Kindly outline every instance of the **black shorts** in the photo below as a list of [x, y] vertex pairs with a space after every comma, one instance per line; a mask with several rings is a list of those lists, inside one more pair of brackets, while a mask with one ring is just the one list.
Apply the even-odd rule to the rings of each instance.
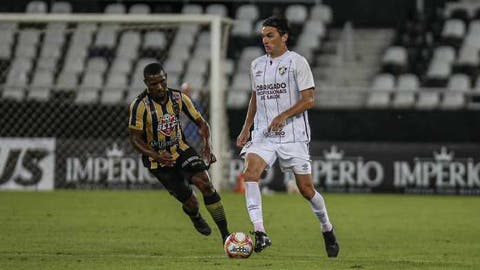
[[169, 192], [173, 196], [178, 200], [183, 203], [190, 198], [193, 193], [190, 180], [192, 176], [199, 172], [206, 171], [208, 168], [204, 161], [200, 157], [193, 148], [190, 148], [185, 151], [179, 153], [180, 155], [173, 167], [160, 167], [156, 169], [150, 169], [150, 171], [163, 185]]

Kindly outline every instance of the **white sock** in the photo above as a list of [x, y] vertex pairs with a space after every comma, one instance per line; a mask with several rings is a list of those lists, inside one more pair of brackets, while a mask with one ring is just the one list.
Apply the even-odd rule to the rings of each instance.
[[254, 226], [254, 230], [257, 231], [265, 232], [263, 223], [262, 204], [262, 199], [260, 190], [258, 182], [247, 181], [245, 184], [246, 188], [245, 190], [246, 204], [249, 215], [251, 221]]
[[315, 215], [321, 223], [322, 231], [323, 232], [331, 231], [332, 229], [332, 224], [330, 223], [327, 211], [324, 200], [320, 193], [316, 192], [315, 190], [315, 194], [309, 202], [310, 202], [313, 211]]

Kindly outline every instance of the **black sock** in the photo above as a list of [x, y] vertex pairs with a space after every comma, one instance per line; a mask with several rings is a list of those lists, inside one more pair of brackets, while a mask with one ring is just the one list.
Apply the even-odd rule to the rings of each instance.
[[224, 209], [222, 204], [221, 199], [217, 192], [212, 193], [214, 194], [208, 196], [204, 196], [204, 202], [207, 209], [215, 222], [221, 233], [223, 238], [227, 236], [229, 233], [227, 225], [227, 222]]

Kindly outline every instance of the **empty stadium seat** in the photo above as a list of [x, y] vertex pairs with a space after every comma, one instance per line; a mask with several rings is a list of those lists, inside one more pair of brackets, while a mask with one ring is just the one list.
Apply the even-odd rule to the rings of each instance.
[[124, 4], [120, 3], [114, 3], [107, 5], [104, 11], [104, 13], [111, 14], [125, 14], [126, 12], [126, 8]]
[[425, 86], [430, 87], [445, 87], [446, 85], [452, 69], [451, 64], [445, 61], [440, 60], [436, 60], [431, 62], [427, 72], [426, 77]]
[[407, 52], [405, 48], [400, 46], [392, 46], [387, 49], [382, 59], [382, 64], [383, 72], [391, 73], [397, 75], [404, 73], [407, 69], [408, 60], [407, 59]]
[[7, 60], [11, 58], [12, 56], [12, 52], [11, 45], [9, 44], [0, 43], [0, 59]]
[[285, 12], [285, 16], [289, 22], [289, 23], [294, 24], [300, 25], [304, 23], [307, 19], [308, 15], [307, 7], [305, 5], [299, 4], [293, 4], [295, 5], [290, 5], [286, 8]]
[[189, 59], [190, 57], [190, 47], [188, 46], [177, 46], [171, 48], [168, 53], [168, 59], [174, 59], [177, 61], [183, 61], [183, 62]]
[[15, 57], [24, 58], [28, 58], [32, 59], [36, 57], [37, 49], [37, 48], [35, 45], [31, 44], [20, 44], [15, 47]]
[[418, 94], [417, 102], [415, 107], [418, 109], [423, 110], [431, 110], [437, 108], [439, 104], [440, 100], [440, 96], [436, 89], [422, 89]]
[[33, 65], [32, 59], [30, 58], [28, 58], [16, 57], [11, 64], [10, 68], [8, 72], [10, 73], [11, 72], [15, 73], [16, 72], [22, 72], [26, 73], [30, 71], [32, 69]]
[[103, 89], [101, 93], [100, 102], [106, 104], [113, 104], [118, 103], [122, 101], [124, 97], [124, 90], [128, 84], [127, 83], [127, 78], [125, 74], [115, 73], [109, 74], [109, 76]]
[[236, 20], [232, 29], [232, 33], [231, 31], [232, 36], [245, 37], [249, 38], [253, 35], [252, 26], [252, 22], [248, 20]]
[[241, 20], [253, 22], [257, 21], [259, 18], [259, 11], [257, 5], [253, 4], [246, 4], [237, 8], [235, 17], [237, 20]]
[[67, 91], [73, 91], [77, 88], [78, 84], [78, 75], [77, 73], [63, 72], [61, 73], [60, 73], [57, 79], [56, 84], [57, 90]]
[[46, 58], [41, 58], [37, 60], [36, 70], [43, 70], [48, 71], [52, 73], [54, 73], [56, 69], [57, 65], [57, 58], [53, 57], [44, 57]]
[[45, 33], [44, 40], [43, 39], [44, 46], [48, 46], [47, 45], [51, 47], [55, 46], [60, 47], [65, 41], [65, 30], [59, 29], [50, 29]]
[[203, 13], [203, 9], [201, 5], [196, 4], [192, 4], [190, 3], [182, 6], [182, 11], [180, 11], [184, 14], [201, 14]]
[[78, 89], [76, 93], [75, 102], [78, 103], [94, 103], [98, 101], [99, 94], [98, 90], [103, 86], [103, 76], [100, 74], [94, 72], [85, 74], [80, 85], [79, 85]]
[[466, 33], [466, 29], [465, 22], [461, 20], [457, 19], [450, 19], [445, 22], [445, 24], [441, 34], [443, 41], [447, 44], [458, 48], [460, 45]]
[[166, 60], [164, 64], [164, 69], [165, 69], [167, 73], [183, 73], [184, 69], [184, 61], [180, 59], [177, 59], [173, 57], [171, 57]]
[[453, 72], [462, 73], [467, 74], [473, 78], [478, 74], [478, 68], [480, 60], [479, 53], [479, 48], [471, 47], [465, 44], [460, 50], [458, 58], [453, 67]]
[[31, 45], [35, 46], [39, 43], [41, 31], [34, 29], [27, 29], [25, 30], [20, 31], [19, 36], [18, 44], [21, 45]]
[[220, 4], [220, 3], [218, 4], [211, 4], [206, 7], [205, 14], [218, 15], [225, 17], [228, 17], [228, 12], [227, 8], [224, 4]]
[[2, 37], [1, 41], [0, 39], [0, 44], [12, 45], [14, 41], [14, 37], [15, 31], [16, 30], [12, 29], [4, 28], [6, 29], [0, 28], [0, 34]]
[[72, 11], [72, 7], [70, 3], [65, 1], [61, 1], [57, 2], [54, 2], [52, 5], [51, 9], [51, 13], [71, 13]]
[[111, 72], [116, 73], [129, 74], [132, 70], [132, 60], [129, 58], [124, 57], [120, 55], [121, 56], [117, 56], [112, 63], [110, 68]]
[[202, 59], [209, 60], [211, 55], [211, 47], [207, 47], [197, 46], [196, 47], [192, 55], [192, 58], [198, 59]]
[[28, 83], [28, 79], [27, 74], [25, 71], [20, 70], [10, 69], [7, 75], [5, 86], [2, 97], [4, 98], [20, 100], [24, 98], [25, 96], [25, 87], [26, 87]]
[[440, 46], [435, 49], [433, 53], [433, 57], [432, 61], [439, 61], [446, 62], [450, 64], [453, 63], [456, 57], [455, 49], [451, 46]]
[[197, 59], [194, 58], [192, 59], [186, 63], [186, 73], [188, 73], [197, 74], [202, 76], [206, 76], [208, 72], [209, 63], [207, 59], [201, 59], [203, 58]]
[[332, 22], [333, 17], [331, 8], [329, 6], [322, 4], [317, 4], [312, 7], [310, 11], [310, 20], [316, 21], [320, 21], [324, 23], [329, 24]]
[[392, 92], [395, 88], [395, 79], [393, 75], [384, 73], [385, 74], [380, 74], [376, 76], [373, 82], [372, 87], [373, 92], [370, 93], [368, 97], [366, 102], [366, 106], [370, 108], [385, 108], [389, 106]]
[[94, 47], [100, 47], [111, 48], [115, 47], [116, 44], [117, 34], [119, 30], [119, 25], [111, 24], [105, 24], [107, 25], [102, 25], [99, 29], [96, 36], [94, 44]]
[[129, 13], [134, 14], [147, 14], [151, 13], [151, 7], [146, 4], [142, 4], [138, 3], [133, 5], [129, 8]]
[[420, 82], [417, 76], [413, 74], [403, 74], [398, 77], [397, 91], [394, 94], [392, 102], [392, 107], [401, 109], [410, 108], [415, 104], [415, 94], [417, 90], [418, 90], [420, 86]]
[[121, 57], [122, 58], [131, 59], [129, 60], [135, 59], [138, 55], [138, 49], [141, 43], [141, 39], [140, 34], [139, 32], [131, 31], [126, 31], [128, 32], [124, 32], [120, 38], [120, 42], [117, 47], [117, 51], [116, 54], [117, 58]]
[[145, 33], [143, 45], [143, 49], [147, 49], [162, 50], [166, 48], [167, 44], [167, 40], [164, 32], [160, 31], [150, 31]]
[[447, 90], [445, 91], [441, 105], [441, 108], [446, 109], [459, 109], [465, 107], [465, 98], [464, 93], [471, 89], [470, 80], [468, 76], [464, 74], [455, 74], [450, 77], [447, 87]]
[[188, 83], [197, 89], [203, 90], [206, 86], [206, 83], [205, 78], [201, 75], [194, 73], [186, 73], [184, 76], [183, 81]]
[[108, 67], [108, 64], [106, 59], [102, 57], [96, 57], [88, 59], [86, 66], [85, 72], [88, 73], [93, 73], [97, 72], [101, 74], [104, 74]]
[[326, 29], [324, 24], [322, 21], [318, 21], [310, 20], [311, 21], [306, 21], [302, 30], [302, 35], [311, 35], [316, 37], [317, 38], [324, 38], [326, 34]]
[[32, 1], [28, 3], [26, 7], [26, 12], [29, 13], [46, 13], [48, 12], [48, 8], [46, 3], [42, 1]]

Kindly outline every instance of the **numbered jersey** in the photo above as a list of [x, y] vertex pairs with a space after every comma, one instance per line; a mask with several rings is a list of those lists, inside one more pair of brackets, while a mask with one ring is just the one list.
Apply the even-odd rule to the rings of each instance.
[[300, 99], [300, 92], [307, 89], [314, 88], [314, 82], [312, 73], [309, 65], [305, 58], [294, 52], [288, 51], [276, 58], [271, 58], [267, 55], [262, 56], [252, 61], [251, 68], [251, 74], [252, 89], [256, 97], [256, 114], [254, 120], [254, 129], [252, 133], [252, 141], [259, 142], [267, 140], [273, 142], [279, 143], [296, 142], [310, 142], [310, 129], [307, 111], [287, 119], [286, 124], [282, 131], [274, 132], [268, 132], [268, 128], [273, 118], [290, 108]]

